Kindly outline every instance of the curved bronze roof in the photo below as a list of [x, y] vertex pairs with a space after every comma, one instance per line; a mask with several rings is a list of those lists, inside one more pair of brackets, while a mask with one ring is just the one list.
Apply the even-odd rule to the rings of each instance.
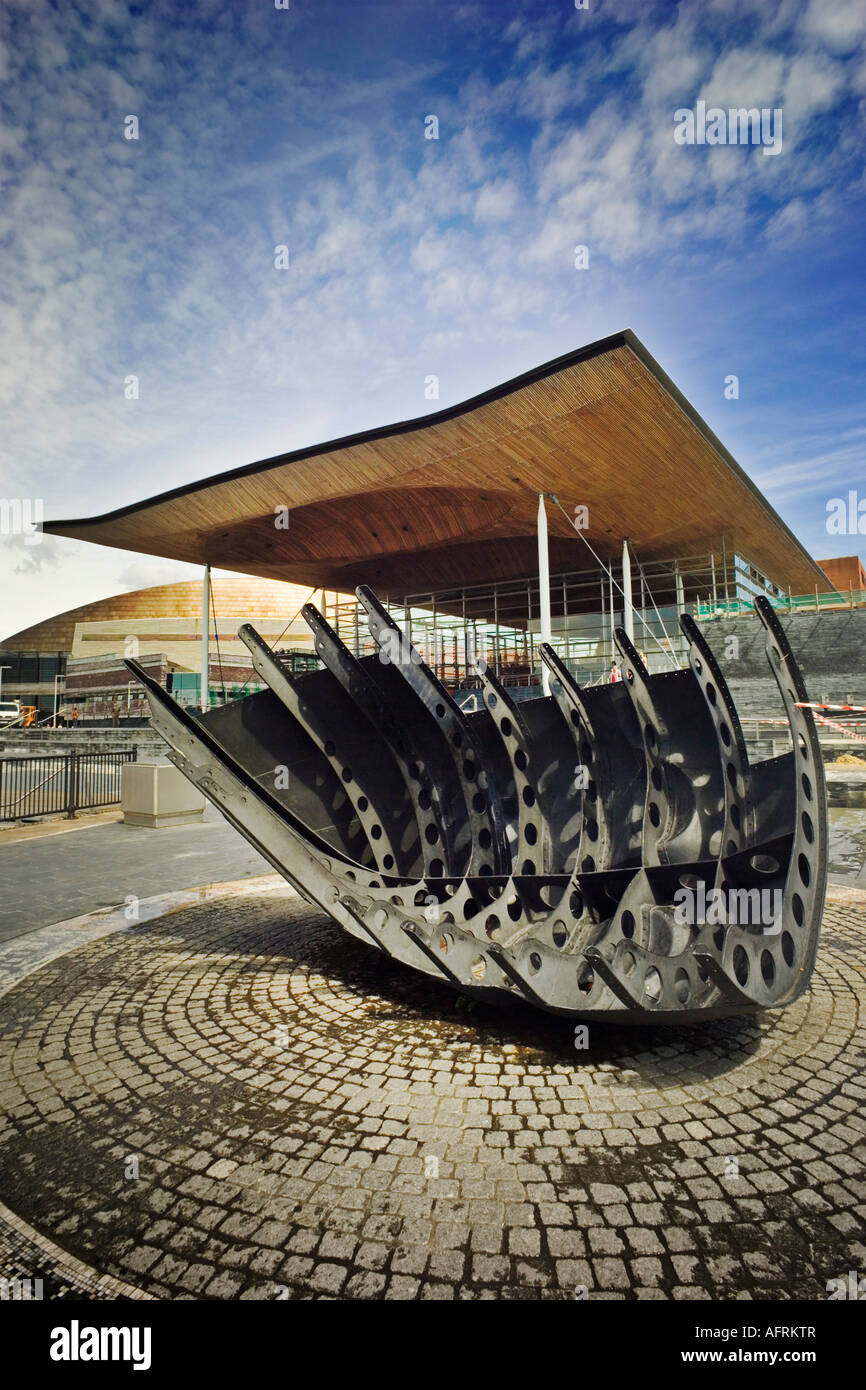
[[[77, 624], [126, 622], [131, 633], [136, 633], [138, 621], [157, 618], [197, 623], [201, 619], [202, 585], [199, 579], [123, 592], [58, 613], [0, 640], [0, 650], [71, 653]], [[255, 622], [270, 618], [285, 620], [297, 612], [309, 596], [309, 590], [302, 586], [290, 587], [256, 578], [214, 576], [211, 580], [214, 610], [222, 625], [236, 626], [239, 622]]]
[[[828, 588], [826, 577], [756, 487], [629, 329], [545, 364], [455, 407], [278, 456], [187, 485], [99, 517], [45, 523], [46, 532], [145, 553], [232, 569], [268, 578], [344, 590], [363, 582], [392, 596], [527, 576], [536, 569], [537, 492], [556, 493], [569, 515], [578, 504], [589, 506], [588, 538], [603, 559], [619, 559], [622, 537], [629, 537], [642, 561], [694, 554], [737, 550], [777, 583], [800, 592]], [[558, 509], [549, 507], [551, 573], [587, 568], [588, 552]], [[276, 508], [288, 508], [289, 529], [274, 526]]]

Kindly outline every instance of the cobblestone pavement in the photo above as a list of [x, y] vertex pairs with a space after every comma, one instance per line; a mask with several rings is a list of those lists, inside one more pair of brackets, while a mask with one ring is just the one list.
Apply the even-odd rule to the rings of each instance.
[[575, 1051], [572, 1024], [520, 1007], [474, 1006], [351, 939], [293, 896], [247, 894], [224, 897], [82, 945], [19, 981], [0, 1000], [0, 1196], [17, 1215], [89, 1266], [158, 1297], [531, 1298], [573, 1298], [585, 1286], [590, 1298], [826, 1298], [826, 1281], [865, 1267], [863, 1035], [857, 1022], [866, 958], [866, 911], [849, 905], [829, 907], [812, 991], [790, 1009], [767, 1017], [668, 1029], [591, 1028], [589, 1050]]

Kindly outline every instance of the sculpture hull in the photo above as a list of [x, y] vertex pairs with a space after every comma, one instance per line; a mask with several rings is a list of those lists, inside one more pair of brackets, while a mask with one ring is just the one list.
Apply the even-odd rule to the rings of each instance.
[[787, 1005], [805, 989], [813, 969], [826, 885], [827, 831], [823, 764], [805, 687], [783, 631], [766, 600], [756, 599], [770, 664], [792, 732], [792, 752], [750, 765], [737, 713], [718, 665], [693, 620], [680, 619], [690, 647], [688, 669], [651, 676], [623, 631], [616, 632], [623, 682], [581, 689], [550, 647], [542, 648], [553, 694], [516, 704], [483, 661], [477, 664], [482, 709], [465, 713], [437, 680], [369, 590], [358, 590], [379, 655], [357, 659], [310, 604], [304, 611], [325, 669], [293, 678], [251, 626], [239, 631], [268, 690], [192, 718], [133, 662], [126, 663], [147, 690], [154, 725], [170, 745], [172, 760], [296, 889], [352, 934], [406, 965], [485, 999], [520, 1000], [578, 1019], [680, 1023]]

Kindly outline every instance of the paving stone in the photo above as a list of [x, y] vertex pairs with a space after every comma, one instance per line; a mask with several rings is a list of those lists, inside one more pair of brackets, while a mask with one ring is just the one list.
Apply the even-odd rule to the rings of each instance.
[[332, 1259], [350, 1261], [358, 1244], [354, 1236], [331, 1232], [326, 1232], [322, 1238], [318, 1250], [318, 1258], [325, 1260]]
[[324, 1262], [316, 1265], [312, 1273], [311, 1280], [314, 1287], [322, 1292], [335, 1295], [340, 1292], [346, 1280], [348, 1271], [344, 1266], [334, 1263]]
[[516, 1228], [509, 1231], [509, 1252], [513, 1255], [532, 1257], [540, 1255], [541, 1241], [540, 1232], [534, 1229]]
[[419, 1280], [400, 1275], [395, 1275], [390, 1278], [385, 1296], [385, 1298], [405, 1301], [414, 1299], [417, 1295], [420, 1284]]
[[614, 1289], [625, 1289], [629, 1287], [630, 1281], [627, 1269], [623, 1260], [612, 1258], [593, 1258], [592, 1263], [598, 1287], [605, 1290]]
[[506, 1280], [510, 1272], [510, 1262], [507, 1258], [500, 1256], [490, 1256], [477, 1254], [472, 1257], [472, 1279], [480, 1283], [501, 1283]]
[[581, 1260], [563, 1259], [556, 1261], [557, 1280], [560, 1287], [573, 1290], [579, 1288], [590, 1290], [594, 1287], [595, 1283], [593, 1272], [588, 1262]]
[[607, 1228], [596, 1228], [588, 1230], [587, 1237], [588, 1245], [593, 1254], [599, 1254], [616, 1255], [622, 1253], [625, 1249], [625, 1245], [622, 1239], [613, 1231]]
[[243, 1286], [243, 1277], [224, 1269], [205, 1287], [204, 1292], [209, 1298], [222, 1299], [231, 1299], [236, 1297], [239, 1291]]
[[501, 1251], [504, 1239], [504, 1229], [500, 1226], [490, 1226], [480, 1225], [473, 1228], [471, 1234], [471, 1247], [473, 1251], [496, 1254]]
[[463, 1278], [466, 1260], [464, 1255], [459, 1251], [435, 1252], [430, 1256], [427, 1271], [429, 1277], [441, 1280], [446, 1280], [452, 1284], [459, 1284]]

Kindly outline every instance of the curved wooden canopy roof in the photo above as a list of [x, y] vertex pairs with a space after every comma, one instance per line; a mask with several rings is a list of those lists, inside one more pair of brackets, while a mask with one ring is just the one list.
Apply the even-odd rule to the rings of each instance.
[[[622, 537], [630, 537], [641, 561], [714, 552], [720, 558], [722, 539], [777, 583], [799, 592], [828, 588], [827, 577], [629, 329], [575, 351], [456, 406], [429, 415], [254, 463], [94, 518], [45, 523], [46, 533], [318, 587], [348, 590], [362, 582], [392, 597], [532, 575], [537, 565], [535, 536], [538, 492], [555, 493], [570, 516], [578, 504], [589, 506], [588, 538], [602, 559], [620, 559]], [[551, 573], [586, 569], [593, 561], [562, 512], [549, 506]], [[274, 527], [277, 507], [289, 508], [289, 529]]]

